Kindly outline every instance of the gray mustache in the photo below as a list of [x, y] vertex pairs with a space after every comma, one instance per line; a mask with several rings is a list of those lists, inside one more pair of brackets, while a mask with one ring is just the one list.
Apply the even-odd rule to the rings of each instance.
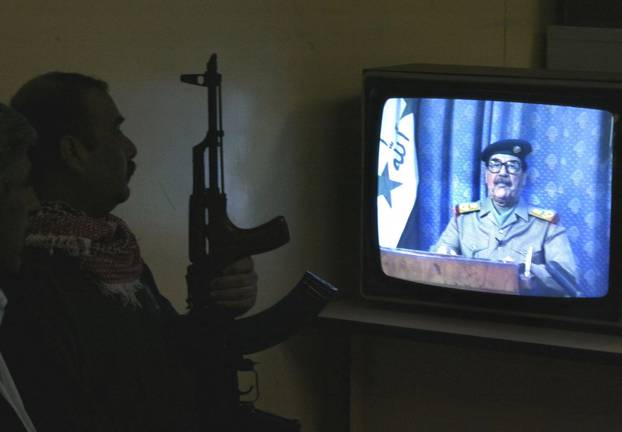
[[511, 180], [504, 178], [500, 177], [496, 179], [495, 180], [494, 184], [496, 185], [501, 184], [508, 186], [511, 186], [512, 184]]

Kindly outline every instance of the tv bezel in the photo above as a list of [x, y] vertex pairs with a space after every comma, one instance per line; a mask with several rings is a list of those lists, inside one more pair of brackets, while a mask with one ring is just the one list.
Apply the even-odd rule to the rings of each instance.
[[[363, 77], [362, 226], [362, 252], [360, 293], [364, 299], [405, 307], [418, 306], [430, 311], [524, 322], [532, 322], [603, 331], [621, 331], [622, 280], [613, 270], [620, 257], [620, 233], [618, 229], [622, 207], [621, 187], [622, 167], [617, 157], [622, 138], [619, 119], [622, 112], [622, 75], [542, 70], [417, 64], [363, 70]], [[610, 264], [608, 294], [598, 298], [560, 298], [506, 295], [447, 288], [393, 278], [384, 273], [381, 266], [377, 224], [377, 180], [378, 150], [383, 106], [386, 100], [395, 97], [410, 98], [444, 98], [505, 101], [561, 105], [607, 110], [613, 113], [615, 119], [612, 134], [612, 208], [610, 230]]]

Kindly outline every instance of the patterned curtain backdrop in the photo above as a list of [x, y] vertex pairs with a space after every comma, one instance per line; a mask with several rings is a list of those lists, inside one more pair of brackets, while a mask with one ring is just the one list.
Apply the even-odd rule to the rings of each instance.
[[407, 99], [407, 104], [414, 118], [414, 136], [418, 176], [417, 199], [398, 243], [398, 247], [417, 250], [428, 250], [436, 242], [452, 215], [452, 209], [457, 203], [475, 201], [485, 198], [484, 166], [479, 157], [481, 150], [490, 143], [501, 139], [520, 138], [530, 141], [534, 150], [528, 158], [528, 180], [521, 198], [531, 205], [557, 211], [560, 216], [560, 224], [567, 229], [586, 295], [599, 296], [606, 294], [608, 284], [611, 201], [611, 146], [612, 114], [603, 111], [571, 107], [490, 101], [431, 99]]

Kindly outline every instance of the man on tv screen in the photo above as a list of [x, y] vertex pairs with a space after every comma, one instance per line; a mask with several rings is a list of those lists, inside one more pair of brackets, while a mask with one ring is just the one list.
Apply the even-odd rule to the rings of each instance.
[[578, 296], [576, 262], [565, 229], [559, 225], [559, 215], [553, 210], [547, 210], [529, 206], [520, 199], [527, 177], [526, 157], [532, 152], [532, 146], [528, 141], [517, 139], [506, 139], [489, 144], [481, 153], [481, 159], [486, 165], [485, 181], [488, 194], [487, 198], [476, 202], [457, 204], [453, 216], [432, 250], [438, 253], [463, 256], [469, 258], [488, 259], [515, 263], [523, 265], [520, 287], [523, 294], [555, 296]]

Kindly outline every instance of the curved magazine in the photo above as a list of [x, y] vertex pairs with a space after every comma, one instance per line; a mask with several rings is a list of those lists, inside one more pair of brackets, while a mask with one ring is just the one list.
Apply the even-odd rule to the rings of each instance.
[[255, 315], [235, 321], [235, 332], [239, 337], [238, 341], [241, 354], [249, 354], [269, 348], [282, 342], [296, 333], [315, 318], [327, 303], [338, 295], [338, 289], [311, 272], [305, 272], [302, 278], [292, 290], [281, 300], [269, 308]]

